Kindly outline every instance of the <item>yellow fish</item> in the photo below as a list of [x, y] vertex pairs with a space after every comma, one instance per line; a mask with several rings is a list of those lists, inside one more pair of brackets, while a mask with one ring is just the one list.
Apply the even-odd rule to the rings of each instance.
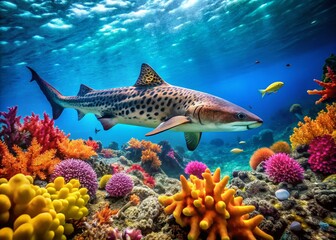
[[237, 154], [242, 152], [245, 150], [238, 148], [233, 148], [233, 149], [229, 151], [232, 153], [233, 153]]
[[266, 89], [260, 89], [259, 91], [262, 95], [263, 98], [266, 93], [268, 93], [269, 94], [274, 92], [275, 93], [285, 84], [282, 82], [273, 82], [273, 83], [269, 85]]

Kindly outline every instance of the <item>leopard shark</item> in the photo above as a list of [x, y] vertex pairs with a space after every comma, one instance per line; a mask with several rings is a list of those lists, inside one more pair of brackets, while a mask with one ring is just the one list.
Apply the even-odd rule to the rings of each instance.
[[261, 118], [245, 109], [219, 97], [202, 92], [167, 84], [149, 65], [144, 63], [142, 64], [140, 73], [136, 82], [133, 86], [100, 90], [95, 90], [81, 83], [77, 96], [64, 96], [55, 88], [39, 76], [36, 71], [28, 67], [32, 74], [31, 82], [36, 81], [41, 90], [44, 94], [51, 105], [52, 111], [53, 119], [57, 119], [65, 108], [72, 108], [77, 110], [78, 114], [78, 120], [80, 120], [88, 113], [93, 113], [101, 123], [104, 130], [108, 130], [117, 124], [126, 124], [154, 128], [152, 131], [148, 132], [145, 136], [151, 136], [169, 130], [184, 132], [186, 142], [188, 150], [192, 151], [196, 149], [200, 141], [203, 132], [223, 132], [242, 131], [256, 128], [262, 125], [263, 122]]

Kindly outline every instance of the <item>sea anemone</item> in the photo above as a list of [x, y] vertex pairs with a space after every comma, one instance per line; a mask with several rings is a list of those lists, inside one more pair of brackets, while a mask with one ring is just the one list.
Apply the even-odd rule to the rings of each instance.
[[256, 150], [253, 154], [250, 159], [250, 165], [252, 169], [256, 170], [257, 166], [262, 162], [266, 160], [273, 155], [274, 155], [274, 153], [270, 148], [264, 147]]
[[60, 162], [60, 163], [56, 165], [52, 175], [51, 177], [51, 181], [53, 181], [56, 177], [60, 176], [64, 177], [65, 181], [67, 182], [71, 180], [72, 179], [78, 179], [82, 187], [84, 187], [88, 189], [88, 193], [92, 199], [93, 197], [94, 199], [98, 186], [97, 174], [96, 173], [93, 169], [90, 164], [87, 163], [82, 160], [74, 159], [67, 159]]
[[332, 174], [336, 173], [336, 145], [335, 141], [332, 137], [331, 135], [322, 135], [324, 136], [317, 137], [310, 143], [308, 152], [310, 153], [310, 156], [308, 160], [310, 167], [314, 172], [318, 171], [323, 173], [324, 174]]
[[304, 170], [298, 162], [292, 158], [287, 154], [283, 153], [277, 153], [272, 156], [266, 161], [264, 165], [266, 174], [273, 182], [277, 183], [281, 182], [294, 183], [302, 182], [304, 175], [303, 177]]
[[291, 148], [289, 144], [285, 141], [277, 141], [279, 142], [275, 142], [270, 148], [274, 153], [287, 153], [287, 154], [291, 153]]
[[207, 165], [201, 162], [197, 161], [190, 161], [185, 168], [185, 173], [190, 175], [194, 175], [200, 179], [203, 179], [202, 175], [208, 167], [207, 166]]
[[126, 195], [132, 191], [134, 185], [133, 181], [130, 176], [124, 173], [117, 173], [113, 175], [107, 183], [105, 189], [111, 197], [122, 197]]

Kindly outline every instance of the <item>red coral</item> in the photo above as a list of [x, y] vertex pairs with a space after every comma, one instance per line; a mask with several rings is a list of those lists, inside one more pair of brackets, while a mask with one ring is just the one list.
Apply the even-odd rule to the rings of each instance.
[[115, 154], [113, 150], [108, 148], [106, 149], [102, 149], [100, 153], [104, 158], [111, 158], [115, 156]]
[[27, 134], [24, 132], [20, 131], [22, 125], [20, 122], [21, 116], [17, 116], [17, 106], [12, 107], [8, 108], [9, 112], [0, 112], [0, 123], [2, 126], [0, 132], [0, 139], [4, 141], [10, 150], [12, 150], [13, 145], [17, 145], [20, 146], [25, 144], [27, 139]]
[[66, 139], [70, 135], [65, 135], [63, 131], [62, 131], [57, 127], [54, 126], [54, 120], [49, 118], [49, 117], [45, 112], [44, 115], [44, 119], [40, 119], [39, 116], [32, 113], [32, 115], [24, 118], [24, 123], [21, 129], [22, 131], [26, 131], [30, 132], [31, 136], [31, 139], [36, 138], [38, 142], [38, 143], [42, 145], [42, 152], [43, 152], [49, 149], [58, 149], [58, 145], [57, 142], [61, 142]]
[[112, 174], [115, 174], [123, 171], [124, 169], [125, 168], [121, 165], [117, 163], [112, 163], [111, 166], [112, 170]]
[[137, 171], [141, 173], [143, 177], [143, 183], [149, 187], [152, 188], [154, 188], [155, 184], [155, 178], [148, 174], [141, 166], [137, 164], [133, 164], [130, 168], [125, 171], [128, 173], [129, 173], [133, 171]]
[[318, 94], [323, 96], [317, 101], [314, 103], [318, 104], [328, 99], [335, 99], [336, 97], [336, 75], [328, 65], [327, 67], [328, 73], [327, 71], [325, 79], [330, 79], [330, 82], [323, 82], [316, 79], [314, 79], [315, 82], [324, 88], [323, 90], [315, 90], [317, 89], [312, 90], [308, 90], [307, 92], [309, 95], [313, 95]]
[[99, 152], [98, 151], [100, 147], [97, 141], [92, 140], [88, 139], [90, 140], [85, 141], [85, 144], [88, 146], [92, 147], [92, 148], [95, 152]]

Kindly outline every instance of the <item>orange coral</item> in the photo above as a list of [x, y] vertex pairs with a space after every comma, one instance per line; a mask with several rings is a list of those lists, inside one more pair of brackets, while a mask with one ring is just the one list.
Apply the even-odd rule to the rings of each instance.
[[270, 147], [271, 150], [275, 153], [287, 153], [287, 154], [291, 153], [291, 148], [289, 144], [285, 141], [280, 141], [276, 142], [271, 146]]
[[273, 237], [264, 232], [257, 227], [263, 219], [263, 215], [256, 215], [253, 217], [249, 218], [249, 214], [255, 210], [255, 207], [251, 205], [244, 206], [242, 197], [234, 197], [236, 190], [225, 188], [230, 178], [227, 176], [220, 180], [220, 170], [218, 167], [212, 176], [208, 168], [202, 175], [204, 179], [200, 179], [191, 174], [189, 182], [182, 174], [180, 177], [182, 187], [181, 191], [171, 196], [159, 196], [159, 202], [165, 206], [164, 210], [166, 214], [173, 214], [175, 220], [181, 227], [190, 226], [190, 231], [188, 235], [188, 240], [197, 240], [202, 231], [207, 232], [207, 240], [223, 239], [246, 239], [255, 240], [257, 236], [262, 239], [273, 240]]
[[152, 151], [148, 149], [147, 150], [143, 150], [142, 153], [141, 160], [143, 163], [150, 162], [153, 169], [157, 169], [161, 166], [161, 162], [156, 152]]
[[15, 145], [13, 147], [16, 156], [12, 155], [9, 151], [7, 146], [2, 142], [0, 142], [0, 156], [2, 156], [0, 159], [0, 177], [4, 177], [8, 179], [18, 173], [22, 173], [26, 175], [30, 175], [34, 177], [38, 176], [37, 177], [43, 180], [47, 178], [51, 174], [53, 170], [55, 165], [61, 161], [55, 157], [56, 151], [55, 149], [51, 149], [43, 152], [43, 147], [38, 143], [36, 138], [33, 138], [31, 144], [26, 151]]
[[274, 153], [270, 148], [264, 147], [256, 150], [253, 154], [250, 159], [250, 165], [252, 169], [256, 170], [257, 167], [261, 162], [266, 160], [273, 155], [274, 155]]
[[142, 140], [141, 142], [142, 148], [143, 149], [147, 149], [157, 153], [160, 153], [161, 151], [161, 146], [157, 144], [153, 143], [149, 141]]
[[117, 214], [119, 210], [117, 209], [110, 209], [108, 202], [104, 207], [104, 208], [99, 211], [95, 213], [94, 217], [96, 218], [100, 225], [101, 224], [106, 224], [111, 223], [111, 218], [112, 216]]
[[131, 201], [133, 205], [138, 205], [140, 202], [140, 197], [138, 195], [134, 194], [130, 195], [130, 203]]
[[320, 99], [314, 103], [317, 104], [318, 104], [328, 99], [335, 99], [336, 97], [336, 75], [328, 65], [327, 67], [327, 71], [325, 79], [330, 79], [330, 82], [326, 82], [326, 81], [323, 82], [316, 79], [314, 79], [315, 82], [324, 88], [323, 90], [315, 90], [317, 89], [312, 90], [308, 90], [307, 92], [309, 95], [313, 95], [318, 94], [323, 96]]
[[335, 135], [336, 127], [336, 103], [326, 106], [326, 110], [321, 110], [315, 120], [313, 120], [307, 116], [304, 117], [304, 122], [299, 122], [297, 127], [294, 128], [293, 133], [290, 137], [291, 146], [294, 149], [301, 145], [309, 144], [315, 137], [321, 136], [326, 134], [331, 135], [335, 138], [336, 134]]
[[74, 158], [79, 159], [86, 160], [93, 156], [97, 156], [97, 154], [92, 148], [92, 147], [86, 145], [82, 139], [71, 140], [69, 139], [64, 139], [63, 141], [59, 142], [58, 143], [58, 148], [60, 152], [64, 158]]
[[128, 148], [138, 149], [141, 149], [142, 148], [142, 144], [141, 143], [138, 139], [132, 138], [131, 138], [128, 143], [129, 147], [128, 145]]

